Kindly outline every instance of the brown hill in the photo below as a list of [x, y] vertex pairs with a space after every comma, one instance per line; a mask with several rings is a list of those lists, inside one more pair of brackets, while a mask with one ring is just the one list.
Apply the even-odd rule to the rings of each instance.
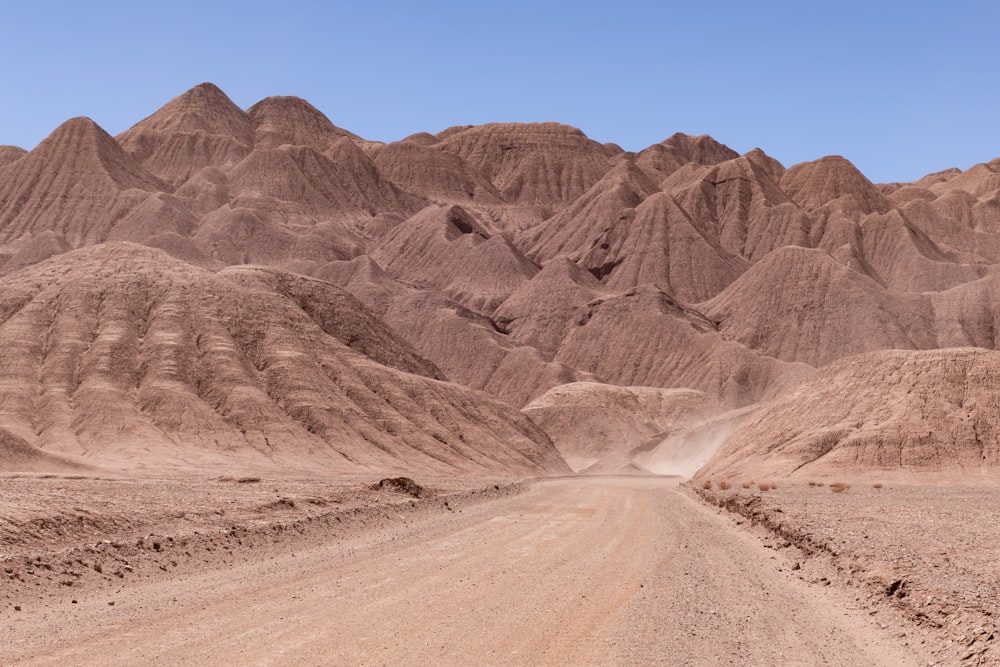
[[828, 206], [834, 206], [848, 211], [866, 214], [875, 212], [884, 213], [891, 209], [891, 204], [886, 198], [852, 163], [840, 156], [828, 156], [815, 161], [802, 163], [789, 168], [781, 177], [780, 184], [785, 193], [797, 204], [807, 210]]
[[636, 164], [658, 183], [687, 164], [712, 165], [738, 157], [736, 152], [707, 135], [692, 136], [681, 133], [676, 133], [662, 142], [651, 146], [638, 153], [636, 157]]
[[928, 184], [928, 189], [936, 193], [944, 193], [951, 190], [960, 190], [977, 198], [981, 198], [1000, 189], [1000, 158], [987, 163], [978, 164], [963, 172], [958, 171], [947, 173], [946, 177], [936, 182]]
[[555, 361], [592, 373], [603, 380], [617, 385], [696, 389], [730, 407], [744, 405], [764, 399], [812, 371], [809, 366], [779, 361], [722, 338], [712, 321], [654, 286], [644, 286], [611, 298], [595, 300], [577, 312], [572, 326], [560, 345]]
[[339, 138], [326, 155], [306, 146], [283, 146], [273, 149], [257, 149], [227, 172], [228, 189], [234, 206], [259, 209], [263, 212], [280, 214], [275, 220], [295, 222], [320, 214], [369, 218], [381, 212], [412, 212], [420, 208], [415, 197], [405, 195], [381, 177], [372, 163], [349, 138]]
[[[996, 349], [1000, 292], [1000, 160], [933, 174], [915, 183], [873, 184], [843, 157], [828, 157], [788, 169], [759, 149], [740, 156], [708, 136], [677, 135], [637, 153], [593, 141], [577, 129], [554, 123], [469, 125], [388, 144], [362, 139], [336, 126], [309, 102], [293, 97], [268, 97], [244, 112], [212, 84], [202, 84], [177, 97], [115, 139], [86, 119], [69, 120], [31, 152], [0, 146], [0, 276], [0, 299], [29, 299], [22, 280], [55, 263], [74, 276], [73, 261], [94, 269], [96, 259], [68, 251], [110, 241], [130, 241], [161, 249], [189, 264], [165, 267], [164, 287], [217, 294], [223, 302], [249, 303], [245, 290], [276, 308], [272, 329], [304, 309], [300, 292], [281, 292], [263, 269], [223, 269], [248, 263], [316, 277], [342, 286], [370, 307], [372, 331], [394, 331], [402, 351], [429, 360], [450, 379], [520, 406], [561, 383], [583, 380], [701, 391], [726, 406], [745, 406], [769, 399], [824, 364], [870, 350], [974, 345]], [[43, 442], [34, 428], [0, 426], [32, 448], [67, 432], [67, 450], [80, 454], [80, 437], [97, 448], [149, 436], [157, 462], [167, 446], [156, 421], [140, 409], [140, 388], [119, 389], [106, 421], [138, 426], [76, 432], [72, 424], [93, 424], [75, 401], [59, 408]], [[409, 459], [399, 440], [418, 442], [425, 453], [438, 446], [409, 432], [436, 432], [418, 409], [393, 427], [372, 405], [357, 422], [338, 416], [347, 443], [360, 432], [378, 445], [395, 428], [390, 453], [372, 455], [370, 467]], [[331, 438], [282, 426], [253, 427], [326, 452], [333, 467], [358, 467], [329, 453]], [[82, 341], [98, 337], [90, 307], [104, 323], [100, 299], [80, 300]], [[352, 404], [310, 369], [299, 375], [313, 379], [322, 405]], [[295, 401], [286, 397], [278, 408], [264, 401], [262, 424], [286, 424], [283, 410]], [[70, 332], [61, 312], [45, 306], [31, 326], [49, 331], [48, 317]], [[315, 336], [295, 349], [322, 358], [315, 325], [300, 323]], [[221, 455], [203, 443], [184, 440], [183, 448], [207, 459]], [[653, 464], [606, 458], [596, 470]], [[112, 256], [126, 283], [135, 273], [134, 262]], [[682, 458], [685, 448], [675, 444], [650, 448]], [[178, 334], [181, 348], [193, 341], [190, 322]], [[99, 289], [82, 273], [79, 294]], [[200, 402], [190, 412], [218, 424]], [[99, 288], [117, 299], [110, 275]], [[416, 467], [433, 466], [423, 454], [413, 454]], [[185, 313], [204, 312], [178, 297]], [[255, 367], [239, 347], [241, 367]], [[25, 387], [41, 382], [25, 370]], [[296, 286], [321, 284], [288, 277]], [[189, 283], [171, 277], [188, 271]]]
[[417, 192], [434, 201], [444, 203], [468, 203], [474, 201], [480, 204], [498, 205], [502, 203], [499, 192], [482, 174], [468, 164], [458, 155], [435, 146], [438, 140], [430, 134], [389, 144], [379, 150], [374, 159], [375, 166], [386, 179], [405, 190]]
[[283, 145], [304, 146], [322, 152], [330, 148], [334, 142], [343, 137], [358, 139], [356, 135], [336, 126], [321, 112], [301, 98], [288, 96], [276, 96], [266, 98], [250, 107], [246, 112], [254, 128], [254, 137], [253, 144], [255, 149], [273, 149]]
[[75, 118], [61, 125], [32, 151], [0, 170], [0, 245], [27, 239], [44, 231], [56, 232], [72, 247], [104, 241], [127, 214], [158, 191], [162, 185], [125, 153], [112, 137], [88, 118]]
[[589, 374], [555, 362], [534, 347], [521, 344], [497, 330], [493, 321], [467, 309], [436, 291], [418, 290], [396, 299], [383, 315], [384, 321], [407, 340], [419, 353], [439, 366], [450, 380], [488, 393], [518, 408], [554, 386], [593, 378]]
[[522, 344], [534, 347], [551, 358], [555, 356], [563, 340], [573, 326], [579, 310], [592, 301], [613, 296], [614, 292], [606, 289], [593, 275], [565, 257], [557, 257], [547, 263], [541, 271], [514, 291], [496, 310], [492, 317], [495, 326]]
[[636, 449], [654, 435], [677, 429], [683, 424], [699, 420], [718, 408], [703, 392], [681, 389], [665, 389], [650, 387], [623, 387], [591, 382], [575, 382], [554, 387], [521, 409], [549, 435], [565, 460], [577, 471], [586, 469], [605, 459], [618, 462], [613, 468], [617, 470], [626, 465]]
[[820, 250], [789, 246], [770, 253], [714, 298], [699, 306], [709, 318], [718, 323], [722, 336], [753, 348], [768, 356], [788, 361], [798, 361], [817, 366], [857, 353], [886, 348], [926, 349], [936, 347], [932, 305], [922, 296], [889, 292], [873, 280]]
[[314, 274], [342, 287], [356, 296], [412, 345], [420, 354], [440, 367], [450, 380], [488, 393], [514, 406], [520, 406], [554, 386], [568, 382], [591, 379], [590, 375], [551, 361], [551, 354], [542, 353], [531, 343], [500, 331], [493, 320], [466, 308], [436, 290], [416, 288], [393, 279], [368, 257], [364, 256], [350, 261], [328, 263]]
[[997, 414], [1000, 380], [1000, 353], [974, 349], [949, 349], [929, 351], [882, 351], [851, 357], [819, 370], [815, 375], [780, 395], [753, 414], [728, 438], [716, 455], [697, 475], [704, 478], [762, 478], [792, 475], [798, 479], [884, 476], [897, 477], [918, 474], [929, 476], [970, 478], [979, 475], [995, 475], [1000, 459]]
[[330, 222], [293, 229], [281, 224], [265, 212], [248, 208], [231, 208], [227, 205], [207, 214], [190, 238], [191, 243], [206, 257], [226, 265], [250, 263], [279, 266], [298, 263], [326, 263], [333, 259], [344, 259], [358, 256], [363, 250], [364, 239], [357, 233], [340, 224]]
[[579, 199], [560, 213], [519, 235], [517, 241], [535, 261], [544, 262], [562, 253], [613, 289], [624, 290], [646, 283], [656, 284], [685, 300], [699, 301], [712, 296], [727, 285], [747, 267], [743, 260], [726, 252], [721, 246], [717, 234], [702, 229], [702, 224], [689, 216], [670, 195], [660, 192], [639, 168], [627, 160], [619, 164]]
[[[866, 217], [861, 224], [862, 233], [861, 250], [867, 262], [886, 286], [894, 290], [919, 292], [930, 291], [943, 291], [958, 285], [975, 280], [985, 275], [989, 269], [985, 260], [971, 252], [959, 252], [947, 247], [913, 225], [897, 208], [885, 214], [873, 214]], [[991, 240], [985, 247], [995, 246], [996, 240]], [[942, 240], [947, 237], [934, 233]]]
[[783, 173], [781, 165], [758, 149], [745, 155], [721, 162], [710, 168], [694, 171], [685, 184], [678, 175], [664, 185], [690, 217], [701, 233], [730, 255], [756, 262], [776, 248], [788, 245], [809, 245], [812, 221], [782, 190], [778, 183]]
[[0, 398], [5, 408], [0, 428], [43, 452], [108, 467], [154, 470], [220, 465], [320, 472], [411, 471], [429, 473], [470, 472], [536, 473], [565, 470], [549, 440], [519, 413], [476, 392], [434, 378], [439, 373], [350, 296], [325, 283], [270, 270], [240, 267], [217, 273], [199, 269], [142, 246], [113, 244], [72, 252], [9, 276], [0, 283], [1, 345], [6, 372]]
[[634, 215], [634, 208], [659, 189], [632, 161], [627, 159], [621, 161], [568, 207], [537, 226], [522, 232], [517, 236], [517, 243], [534, 260], [543, 263], [559, 255], [565, 255], [577, 262], [603, 243], [611, 225], [621, 218], [628, 218]]
[[465, 208], [454, 206], [429, 206], [389, 232], [370, 255], [389, 274], [398, 279], [418, 285], [442, 290], [455, 300], [474, 311], [489, 314], [519, 286], [530, 279], [539, 269], [501, 236], [492, 234]]
[[3, 145], [0, 148], [0, 168], [4, 167], [27, 154], [27, 151], [17, 146]]
[[544, 206], [563, 206], [578, 198], [599, 180], [613, 165], [608, 149], [589, 139], [578, 129], [554, 123], [510, 124], [497, 123], [480, 126], [445, 130], [439, 136], [442, 148], [456, 154], [484, 175], [499, 191], [504, 200], [513, 204], [536, 204]]
[[244, 158], [252, 149], [255, 131], [250, 117], [213, 84], [203, 83], [173, 99], [160, 109], [117, 137], [118, 142], [137, 161], [171, 187], [176, 188], [201, 169], [209, 166], [227, 168]]
[[656, 284], [686, 302], [698, 302], [715, 295], [745, 271], [748, 265], [744, 259], [726, 252], [714, 235], [704, 233], [701, 222], [694, 220], [668, 193], [658, 193], [646, 199], [635, 211], [634, 218], [619, 219], [613, 223], [601, 243], [582, 261], [586, 267], [596, 266], [607, 287], [622, 290], [649, 283]]

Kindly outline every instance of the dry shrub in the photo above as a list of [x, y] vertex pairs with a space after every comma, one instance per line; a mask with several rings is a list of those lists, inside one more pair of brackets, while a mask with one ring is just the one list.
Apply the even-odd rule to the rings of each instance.
[[729, 481], [723, 480], [724, 481], [720, 481], [718, 485], [721, 490], [727, 490], [731, 488], [731, 484]]
[[702, 488], [707, 490], [712, 488], [712, 481], [710, 480], [705, 480], [702, 484]]
[[770, 490], [770, 485], [766, 483], [760, 483], [759, 482], [758, 487], [760, 491], [765, 492]]
[[772, 482], [769, 484], [771, 490], [775, 490], [779, 488], [778, 487], [776, 483]]
[[851, 485], [841, 482], [835, 482], [830, 484], [830, 488], [832, 492], [836, 493], [840, 493], [849, 489]]
[[813, 481], [809, 481], [808, 484], [809, 487], [815, 487], [819, 484], [817, 482]]
[[882, 489], [883, 485], [882, 483], [875, 483], [872, 485], [874, 489], [879, 490], [877, 489]]
[[743, 482], [741, 485], [743, 489], [748, 489], [752, 486], [752, 482]]

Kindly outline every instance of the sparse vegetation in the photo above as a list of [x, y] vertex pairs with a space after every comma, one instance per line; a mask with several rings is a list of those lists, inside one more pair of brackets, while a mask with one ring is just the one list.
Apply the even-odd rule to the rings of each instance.
[[752, 486], [752, 482], [743, 482], [741, 485], [743, 489], [748, 489]]
[[758, 485], [758, 489], [763, 492], [769, 491], [771, 487], [768, 483], [759, 483]]
[[711, 480], [704, 480], [702, 484], [702, 488], [707, 490], [712, 488], [712, 484], [713, 485]]
[[728, 480], [723, 480], [718, 483], [719, 488], [722, 490], [728, 490], [731, 488], [731, 484]]
[[879, 490], [883, 488], [883, 484], [881, 483], [874, 483], [872, 486], [874, 489]]
[[843, 482], [834, 482], [829, 485], [832, 492], [837, 493], [841, 493], [849, 489], [850, 485]]

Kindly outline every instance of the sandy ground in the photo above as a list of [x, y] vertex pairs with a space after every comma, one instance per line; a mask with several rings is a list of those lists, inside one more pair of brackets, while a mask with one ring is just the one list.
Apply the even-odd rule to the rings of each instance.
[[743, 527], [754, 528], [775, 551], [797, 555], [796, 574], [807, 581], [831, 584], [854, 592], [854, 596], [886, 629], [893, 629], [899, 642], [922, 645], [941, 664], [1000, 665], [1000, 523], [997, 519], [1000, 505], [1000, 488], [992, 487], [932, 486], [928, 484], [875, 484], [854, 482], [845, 492], [833, 493], [828, 485], [783, 484], [762, 494], [755, 486], [744, 490], [741, 483], [727, 490], [698, 491], [709, 501], [719, 504], [745, 520]]
[[[48, 551], [49, 579], [24, 573], [24, 553], [8, 559], [17, 578], [2, 611], [1, 664], [140, 664], [155, 660], [169, 664], [702, 665], [814, 664], [819, 665], [910, 665], [928, 662], [918, 647], [907, 647], [843, 590], [797, 577], [790, 555], [770, 549], [726, 512], [708, 505], [666, 478], [581, 478], [536, 482], [517, 495], [505, 487], [367, 507], [285, 519], [283, 531], [238, 522], [225, 537], [188, 533], [144, 539], [143, 544], [104, 545], [133, 568], [124, 577], [60, 575], [56, 551]], [[229, 486], [243, 494], [252, 483]]]

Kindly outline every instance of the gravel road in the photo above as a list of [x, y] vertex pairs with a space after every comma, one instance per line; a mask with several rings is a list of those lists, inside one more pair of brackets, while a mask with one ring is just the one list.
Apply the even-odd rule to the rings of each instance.
[[334, 541], [302, 543], [301, 548], [254, 560], [207, 563], [202, 571], [169, 573], [113, 591], [95, 590], [69, 604], [4, 613], [1, 664], [235, 664], [416, 665], [911, 665], [927, 663], [874, 622], [844, 591], [805, 582], [791, 571], [791, 560], [735, 525], [732, 518], [699, 502], [669, 478], [562, 478], [538, 482], [520, 495], [436, 513], [383, 530]]

